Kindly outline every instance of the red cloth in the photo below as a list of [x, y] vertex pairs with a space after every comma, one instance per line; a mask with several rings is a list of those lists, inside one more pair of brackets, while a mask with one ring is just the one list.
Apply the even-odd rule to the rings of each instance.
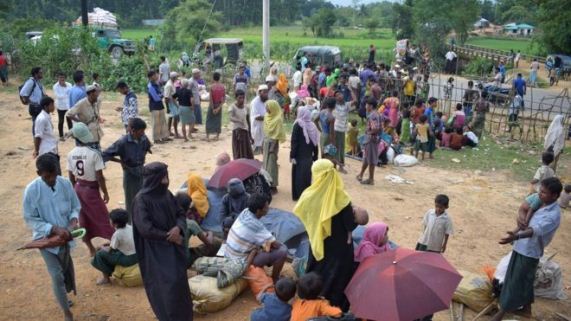
[[218, 83], [214, 83], [211, 87], [211, 98], [214, 105], [216, 106], [220, 104], [224, 101], [225, 95], [225, 88], [222, 84]]
[[84, 236], [84, 240], [90, 240], [95, 237], [99, 237], [110, 240], [114, 232], [114, 230], [110, 223], [108, 211], [99, 191], [99, 184], [95, 181], [78, 180], [75, 186], [75, 190], [81, 204], [81, 209], [79, 217], [79, 224], [86, 229], [86, 235]]
[[6, 59], [4, 55], [0, 55], [0, 67], [5, 66], [7, 62], [6, 63]]
[[464, 140], [464, 136], [462, 134], [454, 133], [453, 133], [450, 138], [450, 148], [455, 150], [459, 150], [462, 148]]

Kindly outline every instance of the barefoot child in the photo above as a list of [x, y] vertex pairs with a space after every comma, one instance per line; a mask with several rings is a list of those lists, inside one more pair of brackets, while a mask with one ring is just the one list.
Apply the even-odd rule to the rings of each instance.
[[358, 154], [358, 137], [359, 133], [358, 122], [356, 119], [352, 119], [350, 122], [347, 133], [347, 148], [351, 154], [352, 155], [354, 156]]
[[295, 301], [292, 307], [291, 317], [290, 321], [305, 321], [314, 317], [327, 316], [337, 318], [342, 316], [342, 311], [340, 308], [331, 306], [327, 300], [319, 297], [322, 290], [323, 284], [322, 278], [315, 272], [304, 274], [298, 281], [298, 288], [297, 290], [299, 299]]
[[440, 194], [435, 197], [435, 208], [428, 211], [425, 215], [423, 221], [423, 233], [416, 246], [416, 250], [421, 251], [427, 251], [431, 252], [444, 253], [446, 249], [449, 235], [453, 234], [453, 225], [451, 219], [446, 211], [449, 206], [449, 198], [445, 195]]
[[432, 135], [432, 132], [427, 122], [427, 115], [422, 115], [419, 119], [419, 123], [415, 125], [415, 134], [416, 138], [415, 151], [415, 157], [418, 158], [419, 151], [422, 151], [422, 160], [426, 159], [425, 158], [425, 152], [429, 151], [428, 148], [428, 143], [429, 135]]
[[542, 155], [542, 164], [537, 170], [533, 178], [530, 182], [530, 192], [533, 193], [539, 192], [540, 187], [540, 183], [543, 179], [556, 176], [553, 170], [549, 165], [554, 161], [554, 157], [553, 153], [549, 152], [544, 152]]
[[110, 277], [117, 265], [125, 267], [131, 266], [137, 264], [138, 260], [135, 250], [132, 226], [127, 223], [129, 218], [127, 210], [122, 209], [114, 209], [109, 213], [110, 220], [115, 230], [110, 243], [102, 246], [96, 253], [91, 262], [92, 266], [102, 272], [102, 277], [97, 281], [97, 285], [107, 284], [110, 283]]
[[295, 296], [296, 290], [296, 283], [290, 278], [286, 277], [278, 280], [278, 281], [275, 285], [275, 293], [269, 293], [264, 290], [258, 295], [257, 299], [263, 306], [253, 311], [250, 318], [251, 321], [265, 321], [269, 320], [274, 321], [290, 321], [292, 307], [288, 302]]

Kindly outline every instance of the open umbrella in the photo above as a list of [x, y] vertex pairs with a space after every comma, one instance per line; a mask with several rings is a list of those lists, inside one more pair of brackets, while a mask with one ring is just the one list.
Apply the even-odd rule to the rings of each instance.
[[411, 321], [444, 309], [448, 308], [454, 292], [463, 277], [446, 260], [441, 254], [428, 252], [419, 252], [408, 249], [399, 248], [394, 251], [389, 251], [367, 258], [359, 267], [345, 291], [351, 305], [351, 310], [357, 317], [372, 320]]
[[230, 162], [218, 168], [214, 175], [210, 179], [208, 185], [209, 187], [218, 188], [226, 187], [228, 181], [233, 178], [237, 178], [241, 180], [244, 180], [254, 174], [259, 172], [262, 165], [260, 161], [253, 159], [237, 159]]

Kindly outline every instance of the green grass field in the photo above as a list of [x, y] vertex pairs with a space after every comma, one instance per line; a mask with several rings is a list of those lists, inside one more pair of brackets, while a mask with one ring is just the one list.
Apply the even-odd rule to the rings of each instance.
[[493, 38], [477, 37], [473, 37], [468, 39], [467, 44], [493, 49], [508, 51], [512, 49], [516, 52], [519, 50], [523, 53], [528, 54], [534, 54], [537, 48], [534, 47], [531, 40], [519, 39], [501, 39]]

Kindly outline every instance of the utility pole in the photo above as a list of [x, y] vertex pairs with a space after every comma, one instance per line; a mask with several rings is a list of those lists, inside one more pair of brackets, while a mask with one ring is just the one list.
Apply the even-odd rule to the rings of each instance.
[[82, 24], [85, 29], [88, 25], [88, 13], [87, 4], [87, 0], [81, 0], [81, 12]]
[[263, 44], [264, 66], [265, 70], [269, 70], [270, 52], [270, 0], [263, 0]]

